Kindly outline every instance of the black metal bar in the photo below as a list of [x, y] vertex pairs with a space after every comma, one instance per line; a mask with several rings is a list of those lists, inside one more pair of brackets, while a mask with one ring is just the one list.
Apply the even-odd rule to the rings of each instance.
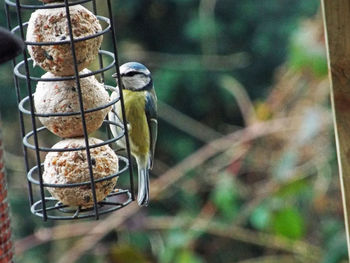
[[[64, 117], [78, 115], [81, 113], [79, 112], [73, 112], [47, 113], [36, 113], [35, 111], [34, 116], [39, 117]], [[85, 110], [85, 113], [89, 113], [98, 111], [104, 109], [105, 109], [113, 105], [117, 102], [119, 101], [119, 97], [106, 104], [96, 107]], [[30, 115], [31, 113], [30, 111], [24, 108], [24, 104], [29, 100], [29, 95], [19, 102], [18, 108], [22, 113]]]
[[[49, 9], [65, 7], [65, 5], [63, 4], [59, 4], [43, 5], [45, 4], [31, 5], [21, 4], [18, 6], [22, 9], [36, 10], [37, 9]], [[78, 1], [71, 2], [70, 1], [69, 6], [72, 6], [89, 2], [92, 0], [80, 0]], [[6, 3], [10, 6], [16, 7], [16, 3], [13, 2], [9, 0], [5, 0]]]
[[[97, 19], [104, 21], [109, 25], [106, 28], [94, 34], [82, 37], [75, 38], [73, 41], [76, 43], [76, 42], [80, 42], [91, 39], [96, 38], [110, 31], [110, 23], [109, 19], [102, 16], [97, 16]], [[26, 43], [24, 44], [35, 46], [48, 46], [55, 45], [70, 44], [71, 40], [62, 40], [62, 41], [42, 42], [23, 41]], [[10, 31], [13, 33], [14, 33], [19, 30], [19, 28], [20, 26], [16, 26]], [[21, 26], [25, 27], [27, 27], [29, 23], [30, 22], [26, 22]]]
[[[94, 212], [93, 214], [88, 212], [92, 210], [88, 208], [86, 209], [80, 209], [79, 215], [76, 217], [74, 217], [75, 212], [76, 214], [76, 209], [72, 210], [66, 211], [66, 213], [70, 213], [71, 215], [62, 216], [58, 216], [49, 214], [47, 219], [58, 220], [66, 220], [79, 219], [83, 219], [95, 216]], [[113, 207], [106, 209], [101, 210], [99, 214], [101, 215], [109, 213], [120, 209], [126, 206], [132, 202], [133, 201], [130, 192], [126, 190], [122, 190], [117, 194], [120, 195], [125, 195], [128, 199], [120, 205], [109, 204], [110, 206], [114, 205]], [[41, 200], [39, 200], [32, 205], [31, 210], [32, 213], [38, 216], [42, 216], [42, 213], [43, 209], [38, 207], [42, 204]], [[65, 206], [63, 206], [60, 204], [56, 206], [51, 206], [47, 207], [49, 208], [51, 212], [60, 211], [64, 210]], [[55, 201], [55, 199], [51, 197], [46, 197], [46, 202]], [[115, 196], [115, 194], [111, 194], [107, 196]], [[101, 203], [106, 201], [102, 201], [97, 204], [102, 205]]]
[[[128, 166], [128, 162], [127, 158], [119, 156], [119, 159], [124, 161], [125, 165], [121, 170], [120, 169], [117, 173], [100, 178], [96, 179], [94, 183], [102, 182], [108, 180], [110, 180], [116, 177], [119, 177], [123, 172], [127, 170]], [[75, 183], [55, 184], [44, 183], [43, 185], [44, 187], [61, 188], [77, 187], [84, 186], [91, 184], [89, 180], [85, 182]], [[39, 181], [38, 181], [33, 178], [33, 174], [38, 168], [38, 166], [34, 166], [28, 173], [28, 177], [27, 175], [28, 180], [37, 185], [39, 185]], [[40, 165], [43, 166], [43, 164]]]
[[70, 17], [70, 13], [68, 0], [64, 0], [66, 13], [69, 32], [69, 37], [70, 35], [72, 54], [74, 63], [75, 77], [78, 92], [80, 108], [81, 112], [82, 121], [84, 136], [85, 144], [86, 148], [87, 158], [91, 183], [91, 188], [93, 196], [94, 205], [95, 211], [95, 216], [96, 220], [99, 219], [99, 213], [97, 205], [97, 199], [96, 194], [95, 183], [93, 175], [93, 171], [90, 152], [89, 141], [86, 124], [84, 107], [83, 104], [82, 92], [81, 90], [79, 76], [79, 72], [77, 64], [77, 60], [75, 50], [75, 44], [73, 40], [74, 38], [71, 22]]
[[117, 189], [116, 190], [109, 194], [108, 196], [112, 196], [121, 195], [129, 192], [127, 191], [129, 190], [125, 190]]
[[[110, 141], [113, 137], [111, 132], [110, 128], [106, 126], [107, 139]], [[106, 119], [109, 123], [109, 120], [110, 122], [109, 117], [107, 113]], [[122, 126], [121, 128], [123, 128]], [[123, 130], [124, 132], [124, 129]]]
[[[18, 104], [21, 100], [20, 89], [17, 77], [14, 74], [13, 79], [14, 79], [17, 102]], [[24, 157], [26, 173], [30, 172], [29, 171], [28, 155], [27, 148], [23, 145], [22, 144], [22, 149]], [[25, 135], [25, 127], [24, 122], [23, 113], [19, 111], [19, 116], [21, 133], [22, 139]], [[33, 191], [31, 182], [27, 181], [28, 189], [28, 194], [30, 206], [33, 204]], [[11, 20], [9, 11], [9, 7], [5, 2], [5, 12], [7, 19], [7, 26], [10, 31], [12, 26], [11, 24]], [[12, 61], [13, 70], [16, 64], [16, 59], [15, 57]]]
[[[46, 207], [46, 211], [50, 211], [64, 208], [69, 207], [68, 205], [60, 204], [60, 205], [48, 207]], [[38, 209], [35, 211], [40, 212], [44, 211], [42, 210], [44, 209]]]
[[[38, 133], [44, 130], [48, 130], [45, 126], [39, 128], [35, 131], [30, 131], [32, 132], [27, 133], [23, 139], [23, 143], [26, 147], [31, 149], [34, 150], [38, 149], [39, 151], [46, 152], [66, 152], [71, 151], [86, 150], [86, 146], [79, 147], [73, 148], [54, 148], [41, 147], [35, 148], [35, 145], [29, 144], [28, 140], [34, 133]], [[114, 137], [101, 143], [90, 145], [89, 148], [95, 148], [116, 142], [118, 140], [123, 137], [123, 133], [117, 136], [119, 137]], [[116, 122], [108, 121], [104, 120], [105, 123], [107, 123], [120, 127], [119, 124], [115, 123]]]
[[[34, 112], [35, 112], [31, 85], [29, 75], [29, 69], [26, 50], [24, 50], [23, 53], [24, 60], [25, 64], [26, 74], [26, 79], [27, 87], [30, 99], [30, 106], [32, 114], [31, 117], [32, 126], [35, 131], [36, 131], [36, 126]], [[43, 209], [43, 220], [46, 221], [47, 219], [47, 214], [45, 208], [45, 195], [43, 186], [43, 182], [42, 173], [40, 165], [41, 164], [39, 151], [37, 150], [35, 152], [38, 168], [39, 173], [40, 187], [40, 193]], [[22, 24], [21, 9], [19, 0], [16, 0], [16, 9], [18, 21], [18, 23], [20, 26], [20, 30], [22, 39], [25, 40], [24, 34], [24, 30]], [[34, 133], [34, 142], [36, 149], [38, 149], [39, 145], [38, 138], [36, 133]]]
[[123, 203], [116, 202], [102, 201], [100, 202], [99, 203], [99, 204], [106, 205], [116, 205], [123, 206]]
[[[99, 53], [110, 57], [114, 59], [112, 61], [110, 64], [103, 68], [98, 70], [89, 72], [90, 73], [79, 74], [79, 77], [82, 78], [88, 77], [90, 76], [99, 74], [110, 69], [115, 66], [114, 54], [110, 52], [104, 50], [100, 50]], [[58, 81], [75, 80], [75, 76], [64, 76], [52, 78], [30, 77], [30, 80], [39, 82], [40, 81], [50, 82], [51, 81]], [[15, 66], [14, 72], [19, 78], [26, 79], [26, 76], [19, 71], [20, 67], [23, 66], [24, 62], [22, 61]], [[28, 61], [32, 61], [31, 57]]]
[[[97, 9], [96, 0], [93, 0], [92, 2], [93, 8], [93, 12], [97, 17]], [[100, 68], [103, 68], [103, 60], [101, 55], [100, 54], [99, 52], [99, 64]], [[101, 74], [101, 80], [104, 84], [105, 79], [103, 71]], [[110, 24], [109, 25], [110, 27]]]
[[132, 200], [135, 200], [134, 187], [133, 177], [132, 164], [131, 154], [130, 147], [129, 136], [127, 127], [127, 123], [125, 111], [123, 94], [122, 89], [123, 84], [121, 80], [119, 65], [119, 59], [117, 51], [116, 38], [116, 29], [115, 31], [113, 16], [111, 2], [110, 0], [107, 0], [109, 14], [109, 18], [111, 23], [111, 30], [113, 42], [113, 48], [115, 56], [115, 66], [117, 75], [119, 91], [121, 103], [121, 108], [124, 127], [125, 132], [126, 146], [127, 154], [128, 158], [130, 161], [129, 165], [130, 187], [132, 196]]
[[73, 218], [78, 218], [79, 216], [80, 211], [81, 207], [79, 205], [74, 215], [73, 214]]

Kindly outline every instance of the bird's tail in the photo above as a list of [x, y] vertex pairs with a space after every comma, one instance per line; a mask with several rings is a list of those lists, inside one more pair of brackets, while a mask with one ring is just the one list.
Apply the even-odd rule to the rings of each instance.
[[149, 202], [149, 176], [150, 162], [149, 160], [145, 161], [138, 159], [137, 158], [138, 174], [138, 197], [137, 199], [139, 206], [147, 206]]

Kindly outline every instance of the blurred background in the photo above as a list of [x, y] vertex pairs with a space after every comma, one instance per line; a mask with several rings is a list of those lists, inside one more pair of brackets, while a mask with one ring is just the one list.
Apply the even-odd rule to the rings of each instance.
[[[121, 63], [133, 60], [142, 62], [151, 69], [159, 101], [159, 134], [155, 164], [152, 174], [152, 200], [149, 207], [140, 209], [133, 204], [98, 221], [44, 222], [30, 213], [28, 202], [18, 116], [11, 62], [0, 67], [1, 96], [0, 100], [13, 233], [16, 249], [16, 261], [21, 263], [72, 262], [144, 263], [149, 262], [174, 263], [233, 262], [246, 263], [269, 262], [317, 262], [326, 263], [347, 262], [347, 252], [329, 96], [329, 86], [322, 19], [318, 0], [243, 1], [233, 0], [129, 0], [113, 2], [118, 32], [117, 37]], [[0, 25], [6, 27], [6, 20], [2, 4], [0, 10]], [[112, 42], [106, 38], [103, 45], [110, 50]], [[101, 5], [98, 12], [107, 15], [105, 7]], [[106, 82], [113, 85], [112, 79], [108, 78]], [[23, 16], [28, 21], [30, 13]], [[17, 19], [13, 10], [12, 19]]]

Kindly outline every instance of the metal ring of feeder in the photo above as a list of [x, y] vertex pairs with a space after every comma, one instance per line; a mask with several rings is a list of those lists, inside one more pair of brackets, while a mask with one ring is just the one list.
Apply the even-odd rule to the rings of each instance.
[[[29, 142], [29, 138], [33, 136], [35, 131], [31, 131], [25, 135], [23, 139], [23, 143], [25, 147], [33, 150], [37, 150], [43, 152], [66, 152], [75, 151], [86, 150], [86, 149], [85, 145], [84, 147], [68, 148], [69, 149], [63, 148], [57, 148], [37, 147]], [[89, 145], [89, 149], [95, 148], [110, 144], [115, 142], [119, 140], [123, 137], [124, 137], [125, 131], [121, 124], [116, 123], [116, 122], [104, 120], [104, 123], [111, 124], [116, 126], [122, 129], [122, 132], [116, 137], [107, 140], [101, 143], [93, 144], [94, 145]], [[37, 128], [36, 131], [37, 134], [45, 130], [47, 130], [47, 128], [43, 126], [44, 127]]]
[[[51, 213], [61, 213], [62, 215], [47, 214], [47, 219], [58, 220], [66, 220], [81, 219], [95, 217], [94, 208], [82, 209], [78, 207], [75, 209], [71, 208], [66, 210], [67, 206], [62, 204], [52, 197], [45, 197], [45, 203], [48, 204], [45, 211]], [[121, 209], [129, 204], [133, 201], [132, 196], [129, 190], [116, 189], [118, 191], [110, 194], [106, 198], [106, 199], [97, 203], [99, 207], [99, 214], [102, 215]], [[43, 217], [42, 200], [40, 200], [31, 205], [31, 212], [39, 217]], [[108, 199], [119, 195], [124, 195], [127, 199], [123, 203], [109, 201]], [[50, 206], [50, 202], [55, 203]], [[74, 215], [68, 215], [72, 213]]]
[[[128, 169], [128, 163], [129, 165], [128, 159], [122, 156], [118, 155], [117, 155], [120, 162], [124, 164], [123, 168], [118, 171], [117, 173], [97, 179], [95, 179], [95, 182], [101, 182], [112, 179], [113, 178], [119, 177], [122, 173]], [[69, 188], [83, 186], [89, 185], [91, 184], [90, 180], [85, 182], [78, 183], [58, 184], [53, 184], [43, 183], [44, 188], [45, 187], [58, 188]], [[35, 179], [32, 175], [38, 170], [38, 166], [34, 166], [28, 173], [27, 175], [27, 179], [34, 184], [39, 185], [41, 185], [40, 184], [39, 180]], [[41, 167], [45, 166], [42, 162]]]
[[[39, 9], [47, 9], [60, 8], [65, 7], [65, 4], [53, 4], [49, 5], [39, 4], [35, 5], [19, 4], [19, 7], [22, 9], [34, 10]], [[73, 5], [83, 4], [89, 2], [91, 2], [91, 0], [81, 0], [77, 1], [69, 3], [69, 6], [75, 6]], [[10, 6], [15, 7], [16, 7], [16, 3], [9, 0], [5, 0], [5, 3]]]
[[[48, 113], [46, 114], [40, 113], [34, 113], [33, 115], [37, 117], [57, 117], [72, 116], [81, 114], [80, 110], [75, 112]], [[117, 97], [117, 98], [108, 103], [98, 107], [93, 108], [86, 110], [84, 110], [84, 113], [89, 113], [101, 110], [109, 107], [113, 105], [120, 100], [120, 96]], [[25, 104], [29, 101], [29, 96], [28, 96], [23, 99], [20, 102], [18, 106], [19, 110], [23, 113], [29, 115], [33, 114], [29, 110], [25, 108]], [[113, 87], [105, 85], [105, 89], [116, 90]]]
[[[88, 73], [80, 74], [79, 73], [79, 78], [83, 78], [88, 77], [94, 75], [100, 74], [114, 67], [115, 63], [115, 59], [113, 53], [103, 50], [99, 50], [99, 54], [101, 55], [105, 55], [111, 58], [112, 58], [112, 62], [110, 63], [106, 66], [98, 70], [92, 71]], [[66, 76], [51, 78], [45, 78], [28, 76], [30, 80], [39, 82], [40, 81], [50, 82], [51, 81], [60, 81], [75, 80], [75, 76]], [[14, 70], [14, 74], [18, 77], [22, 79], [26, 79], [26, 75], [20, 72], [20, 68], [24, 66], [25, 66], [25, 62], [21, 61], [15, 66]], [[33, 60], [29, 57], [28, 61], [32, 62]]]
[[[76, 38], [73, 39], [74, 42], [79, 42], [91, 39], [96, 38], [110, 31], [111, 30], [110, 19], [107, 18], [102, 16], [96, 16], [98, 20], [103, 21], [107, 23], [107, 27], [102, 30], [101, 31], [94, 34], [92, 34], [88, 36]], [[25, 45], [40, 46], [61, 45], [65, 44], [69, 44], [72, 42], [69, 40], [61, 40], [63, 41], [45, 42], [38, 42], [24, 41]], [[20, 28], [20, 26], [15, 26], [11, 31], [12, 33], [16, 33]], [[23, 28], [28, 26], [29, 22], [26, 22], [22, 24]]]

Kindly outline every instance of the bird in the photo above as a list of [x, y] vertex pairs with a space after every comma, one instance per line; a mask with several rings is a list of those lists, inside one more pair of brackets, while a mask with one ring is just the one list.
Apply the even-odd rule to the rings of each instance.
[[[111, 97], [112, 101], [119, 96], [119, 85], [121, 85], [124, 101], [124, 105], [127, 124], [126, 126], [128, 131], [130, 146], [130, 150], [131, 154], [136, 160], [138, 171], [138, 192], [137, 199], [139, 206], [148, 206], [149, 202], [149, 172], [152, 168], [153, 164], [158, 131], [157, 110], [157, 97], [155, 91], [151, 74], [147, 67], [140, 63], [136, 62], [129, 62], [120, 66], [120, 78], [122, 83], [118, 83], [118, 74], [116, 73], [111, 76], [116, 79], [117, 84], [117, 88], [112, 92]], [[109, 113], [109, 120], [120, 124], [122, 117], [120, 100], [112, 106], [112, 110]], [[115, 125], [110, 125], [111, 131], [114, 137], [118, 136], [122, 130]], [[125, 149], [125, 139], [117, 141], [117, 145]], [[118, 126], [123, 128], [122, 124]]]

